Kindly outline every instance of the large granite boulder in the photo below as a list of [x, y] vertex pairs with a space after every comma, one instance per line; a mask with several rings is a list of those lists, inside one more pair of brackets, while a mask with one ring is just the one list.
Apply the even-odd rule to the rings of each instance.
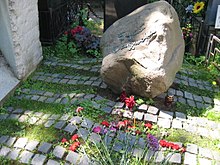
[[115, 93], [119, 93], [124, 89], [128, 92], [145, 97], [154, 97], [166, 91], [172, 84], [174, 80], [176, 72], [180, 69], [182, 64], [185, 44], [184, 43], [177, 13], [172, 6], [165, 1], [159, 1], [154, 3], [148, 4], [139, 8], [133, 12], [117, 21], [111, 26], [107, 30], [104, 34], [101, 40], [101, 47], [104, 58], [102, 63], [101, 74], [103, 80]]

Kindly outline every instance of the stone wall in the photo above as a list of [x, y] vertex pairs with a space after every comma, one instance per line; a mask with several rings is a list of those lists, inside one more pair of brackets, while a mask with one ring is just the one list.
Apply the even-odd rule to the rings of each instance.
[[38, 64], [42, 59], [42, 49], [41, 44], [39, 38], [39, 30], [38, 7], [38, 0], [0, 0], [0, 25], [4, 28], [0, 30], [0, 47], [7, 61], [13, 70], [13, 71], [18, 79], [22, 79], [26, 77], [35, 69]]

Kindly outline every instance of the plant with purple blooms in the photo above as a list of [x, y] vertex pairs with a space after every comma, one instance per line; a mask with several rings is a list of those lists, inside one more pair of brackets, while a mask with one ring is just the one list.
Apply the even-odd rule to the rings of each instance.
[[159, 149], [159, 145], [158, 140], [156, 137], [151, 134], [148, 133], [147, 135], [148, 147], [154, 151], [157, 151]]

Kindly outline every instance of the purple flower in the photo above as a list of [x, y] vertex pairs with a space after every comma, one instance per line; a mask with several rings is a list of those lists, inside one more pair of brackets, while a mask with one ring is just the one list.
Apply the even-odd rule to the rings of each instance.
[[118, 130], [114, 127], [112, 125], [110, 128], [110, 131], [115, 132]]
[[99, 133], [98, 134], [102, 131], [102, 128], [99, 126], [97, 126], [93, 128], [93, 132], [95, 133]]
[[150, 134], [147, 134], [147, 137], [148, 145], [153, 151], [157, 151], [159, 148], [159, 146], [158, 139], [154, 136]]
[[102, 134], [106, 134], [108, 132], [108, 128], [107, 130], [106, 128], [102, 130], [101, 133]]

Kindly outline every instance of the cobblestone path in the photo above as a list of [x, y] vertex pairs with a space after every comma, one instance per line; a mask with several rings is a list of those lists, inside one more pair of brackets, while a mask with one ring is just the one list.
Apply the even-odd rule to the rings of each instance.
[[[30, 100], [50, 104], [73, 104], [77, 101], [90, 100], [94, 108], [99, 109], [108, 114], [121, 115], [126, 118], [135, 119], [141, 121], [150, 121], [162, 128], [171, 129], [169, 128], [184, 130], [188, 132], [200, 135], [202, 137], [206, 137], [212, 140], [220, 140], [220, 124], [205, 118], [191, 117], [181, 112], [173, 112], [165, 110], [155, 106], [143, 104], [139, 106], [137, 111], [133, 112], [127, 110], [122, 111], [124, 104], [99, 94], [83, 93], [60, 93], [58, 88], [56, 94], [50, 91], [38, 90], [21, 86], [20, 94], [13, 96], [17, 99], [24, 100]], [[84, 154], [76, 152], [68, 151], [61, 146], [43, 141], [36, 141], [21, 137], [13, 137], [6, 135], [0, 135], [0, 155], [13, 160], [17, 160], [21, 163], [38, 165], [45, 164], [49, 165], [68, 164], [79, 164], [84, 165], [89, 164], [89, 160]], [[47, 114], [40, 112], [36, 112], [29, 109], [18, 109], [14, 107], [6, 107], [7, 112], [0, 115], [0, 120], [16, 119], [19, 122], [27, 122], [31, 125], [43, 125], [47, 128], [51, 127], [67, 133], [71, 135], [75, 133], [79, 134], [83, 139], [92, 141], [100, 144], [101, 138], [98, 134], [92, 133], [92, 129], [100, 124], [89, 119], [65, 114]], [[162, 149], [156, 152], [155, 163], [160, 163], [165, 158], [169, 156], [169, 161], [171, 164], [204, 165], [220, 164], [220, 153], [199, 146], [195, 144], [187, 144], [185, 154], [176, 153], [165, 156]], [[99, 76], [77, 75], [69, 75], [60, 73], [36, 72], [31, 76], [31, 80], [36, 81], [34, 80], [55, 84], [80, 85], [89, 86], [103, 90], [109, 89]], [[195, 94], [177, 89], [169, 88], [168, 94], [174, 95], [174, 101], [186, 104], [192, 107], [202, 108], [213, 107], [220, 110], [220, 101], [209, 97]], [[47, 66], [60, 67], [92, 73], [99, 72], [101, 64], [101, 59], [84, 59], [70, 63], [59, 61], [44, 61], [42, 66]], [[208, 82], [200, 80], [195, 80], [189, 76], [196, 73], [182, 69], [176, 76], [174, 83], [198, 88], [202, 90], [207, 90], [211, 92], [218, 92], [220, 88], [215, 88]], [[143, 153], [146, 146], [145, 139], [130, 135], [129, 142], [130, 152], [135, 156], [139, 156]], [[123, 142], [125, 135], [123, 131], [107, 136], [106, 145], [108, 146], [112, 145], [115, 151], [123, 150]], [[166, 93], [157, 97], [164, 100]], [[98, 103], [105, 98], [105, 105]], [[146, 159], [148, 159], [153, 152], [148, 152]], [[49, 155], [51, 154], [55, 155], [52, 159]], [[181, 145], [181, 143], [175, 142]]]

